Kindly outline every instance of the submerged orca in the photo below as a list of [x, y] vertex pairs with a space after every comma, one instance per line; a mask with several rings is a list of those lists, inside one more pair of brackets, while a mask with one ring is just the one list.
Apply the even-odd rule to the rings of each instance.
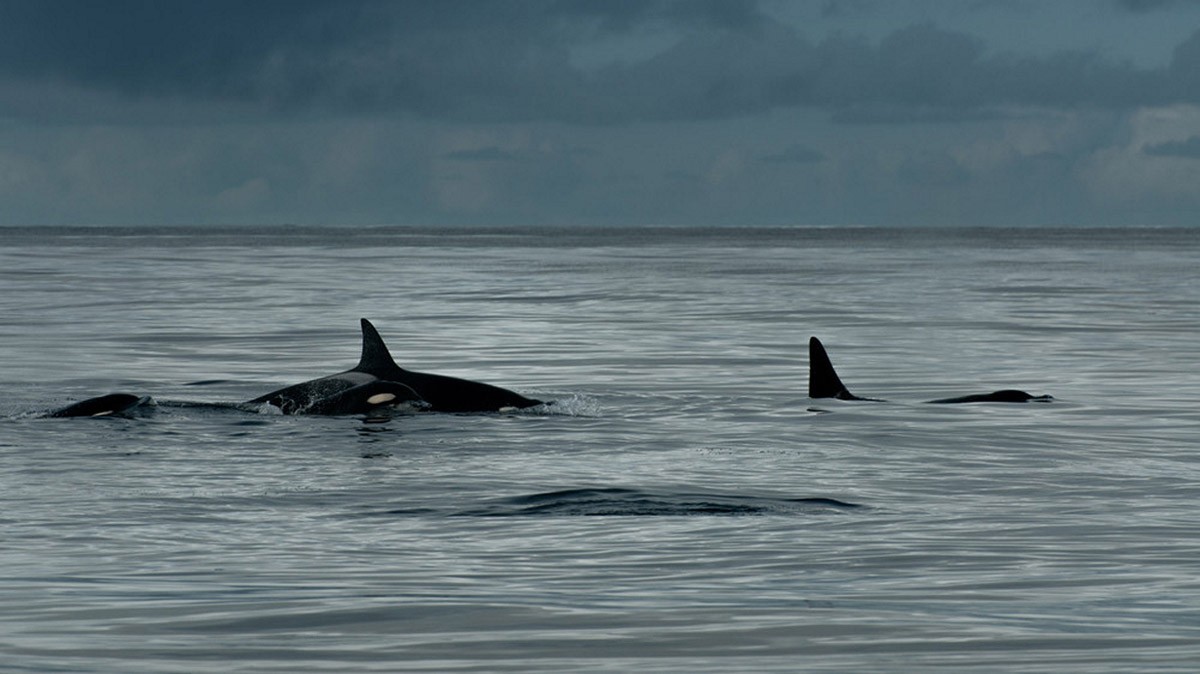
[[106, 395], [87, 399], [49, 413], [44, 416], [57, 418], [78, 417], [131, 416], [135, 410], [151, 404], [151, 399], [124, 393], [112, 393]]
[[[365, 317], [362, 321], [362, 350], [359, 364], [347, 371], [282, 388], [241, 404], [217, 404], [221, 409], [268, 404], [286, 414], [341, 415], [364, 414], [394, 408], [418, 408], [446, 412], [482, 412], [531, 407], [542, 403], [493, 385], [441, 375], [404, 370], [395, 363], [377, 330]], [[130, 416], [134, 410], [152, 405], [150, 398], [123, 393], [114, 393], [78, 402], [47, 414], [50, 417]], [[184, 403], [175, 405], [192, 406]]]
[[[217, 403], [162, 401], [161, 406], [200, 409], [253, 411], [258, 404], [269, 403], [285, 414], [326, 415], [330, 416], [364, 414], [408, 407], [416, 410], [428, 406], [410, 388], [396, 382], [372, 379], [360, 384], [333, 376], [289, 387], [246, 403]], [[50, 418], [91, 417], [110, 417], [132, 418], [161, 405], [148, 396], [140, 397], [125, 393], [113, 393], [77, 402], [44, 415]]]
[[[809, 385], [808, 390], [810, 398], [834, 398], [842, 400], [858, 400], [884, 402], [878, 399], [864, 398], [852, 394], [840, 379], [829, 358], [823, 345], [817, 337], [813, 336], [809, 342]], [[1006, 389], [984, 394], [974, 394], [957, 397], [926, 401], [933, 404], [949, 404], [987, 402], [1047, 402], [1054, 399], [1048, 395], [1035, 396], [1020, 390]]]

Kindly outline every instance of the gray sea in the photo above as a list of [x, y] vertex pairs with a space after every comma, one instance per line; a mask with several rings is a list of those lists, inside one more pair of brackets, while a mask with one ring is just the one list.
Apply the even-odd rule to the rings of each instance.
[[[1200, 229], [838, 229], [6, 228], [0, 236], [0, 671], [25, 672], [866, 672], [1193, 672], [1200, 658]], [[493, 383], [556, 404], [519, 412], [469, 415], [409, 414], [385, 421], [164, 407], [143, 418], [45, 419], [37, 413], [102, 393], [125, 390], [165, 401], [241, 402], [282, 386], [348, 369], [359, 359], [361, 316], [373, 320], [402, 366]], [[807, 399], [807, 339], [819, 335], [851, 391], [889, 403]], [[921, 401], [1006, 388], [1055, 396], [1050, 404], [926, 405]]]

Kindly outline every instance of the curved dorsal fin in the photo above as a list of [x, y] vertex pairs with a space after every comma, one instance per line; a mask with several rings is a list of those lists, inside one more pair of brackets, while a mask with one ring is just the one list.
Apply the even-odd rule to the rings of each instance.
[[843, 400], [865, 400], [850, 393], [837, 374], [821, 342], [814, 335], [809, 341], [809, 383], [808, 394], [810, 398], [835, 398]]
[[361, 318], [362, 336], [362, 351], [359, 363], [352, 370], [367, 373], [383, 378], [383, 373], [394, 368], [399, 369], [376, 328], [365, 318]]

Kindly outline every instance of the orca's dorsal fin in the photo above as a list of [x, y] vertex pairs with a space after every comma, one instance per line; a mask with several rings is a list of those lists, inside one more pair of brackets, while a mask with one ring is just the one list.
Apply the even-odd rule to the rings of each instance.
[[361, 318], [362, 338], [362, 350], [360, 360], [353, 371], [369, 373], [382, 378], [384, 373], [393, 369], [399, 369], [379, 333], [369, 320]]
[[835, 398], [843, 400], [867, 400], [850, 393], [837, 374], [819, 338], [812, 336], [809, 343], [809, 385], [808, 392], [809, 398]]

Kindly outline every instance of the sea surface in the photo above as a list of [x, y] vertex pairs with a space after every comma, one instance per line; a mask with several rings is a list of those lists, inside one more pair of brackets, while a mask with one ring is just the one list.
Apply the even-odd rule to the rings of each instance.
[[[1200, 229], [492, 229], [280, 228], [0, 228], [0, 670], [6, 673], [402, 672], [406, 671], [531, 672], [1195, 672], [1200, 663]], [[359, 318], [372, 319], [402, 366], [493, 383], [555, 404], [513, 413], [464, 415], [412, 414], [381, 420], [162, 407], [143, 418], [47, 419], [38, 414], [89, 396], [122, 390], [166, 401], [232, 402], [352, 367], [360, 354]], [[850, 390], [889, 403], [807, 399], [807, 340], [819, 335]], [[928, 405], [921, 401], [1008, 388], [1055, 396], [1052, 403]]]

